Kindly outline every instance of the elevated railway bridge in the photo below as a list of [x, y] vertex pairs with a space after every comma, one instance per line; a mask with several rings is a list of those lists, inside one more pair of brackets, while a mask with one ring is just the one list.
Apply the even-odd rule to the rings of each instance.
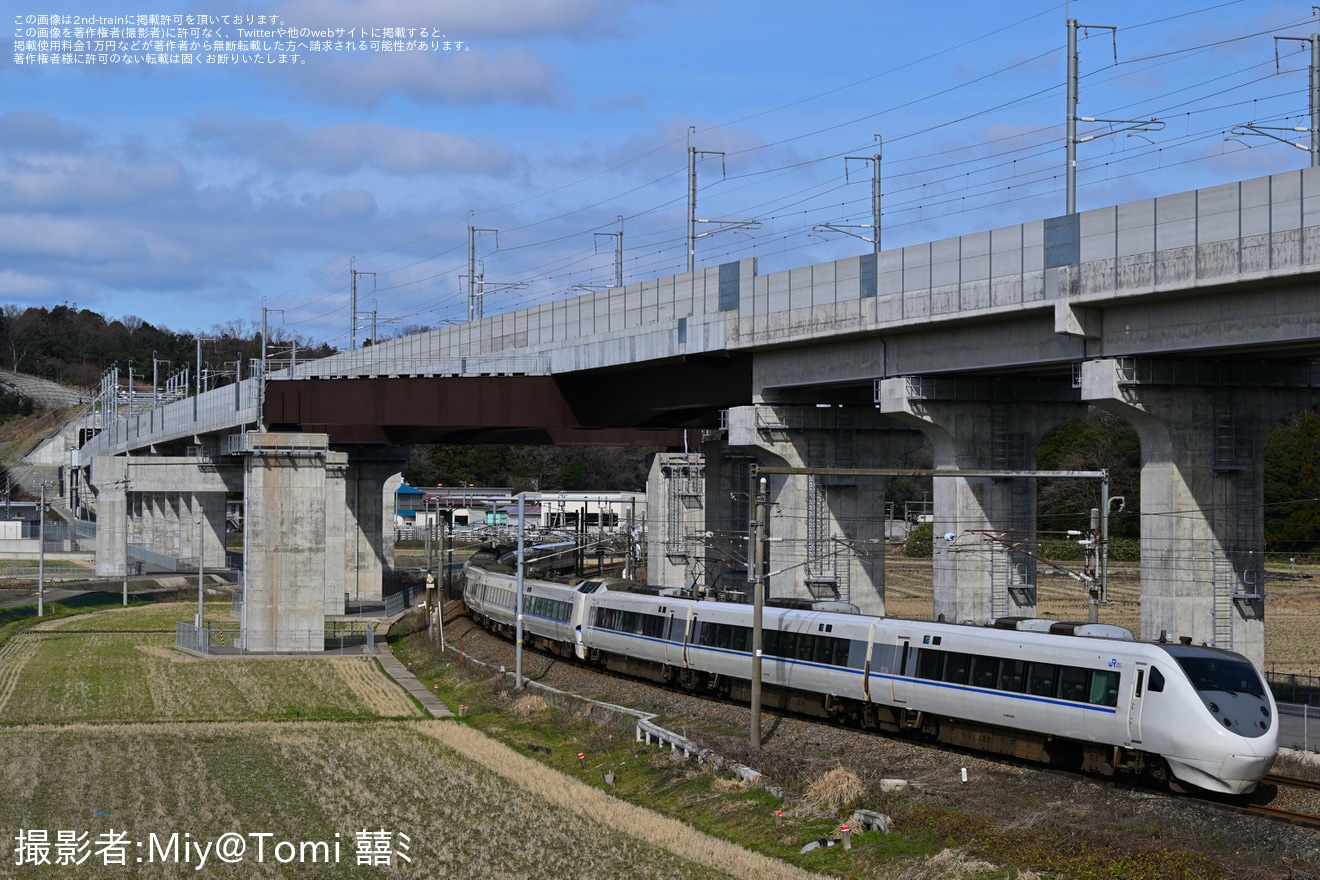
[[1282, 418], [1320, 402], [1320, 170], [1310, 168], [762, 275], [753, 259], [708, 267], [403, 337], [320, 360], [281, 365], [230, 386], [129, 413], [108, 399], [92, 410], [75, 461], [98, 521], [98, 568], [104, 575], [122, 571], [127, 543], [155, 543], [183, 555], [222, 558], [226, 493], [242, 493], [245, 503], [248, 640], [259, 648], [342, 608], [344, 596], [379, 597], [387, 507], [408, 443], [631, 443], [677, 450], [656, 457], [650, 503], [651, 580], [672, 585], [714, 577], [710, 549], [693, 545], [692, 534], [746, 532], [754, 466], [831, 469], [834, 474], [779, 475], [770, 479], [775, 561], [774, 595], [842, 597], [875, 614], [884, 610], [884, 477], [838, 473], [892, 467], [925, 444], [949, 476], [934, 479], [933, 528], [955, 540], [936, 542], [934, 615], [970, 621], [1035, 612], [1034, 558], [978, 534], [1035, 529], [1034, 487], [1030, 478], [958, 476], [959, 471], [1031, 470], [1043, 434], [1096, 405], [1132, 423], [1141, 439], [1142, 637], [1183, 635], [1263, 659], [1263, 445], [1267, 431]]

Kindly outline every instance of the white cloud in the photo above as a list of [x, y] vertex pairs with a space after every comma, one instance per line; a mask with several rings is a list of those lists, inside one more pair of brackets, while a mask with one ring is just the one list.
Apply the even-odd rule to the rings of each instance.
[[402, 176], [450, 172], [503, 175], [509, 172], [513, 159], [509, 146], [490, 139], [477, 140], [445, 132], [430, 132], [390, 125], [354, 122], [309, 129], [283, 120], [266, 120], [230, 114], [204, 113], [190, 123], [189, 132], [194, 139], [220, 146], [229, 154], [256, 157], [279, 171], [310, 170], [342, 175], [366, 167]]
[[89, 132], [68, 124], [45, 112], [19, 109], [0, 116], [0, 143], [10, 150], [41, 150], [65, 152], [81, 151], [91, 144], [92, 138]]
[[435, 52], [409, 52], [362, 56], [335, 55], [309, 56], [306, 63], [294, 68], [293, 76], [300, 90], [327, 105], [374, 107], [387, 96], [399, 95], [420, 104], [444, 103], [461, 104], [500, 102], [527, 105], [562, 105], [568, 100], [560, 85], [563, 78], [562, 71], [524, 47], [508, 47], [491, 52], [483, 49], [453, 53]]

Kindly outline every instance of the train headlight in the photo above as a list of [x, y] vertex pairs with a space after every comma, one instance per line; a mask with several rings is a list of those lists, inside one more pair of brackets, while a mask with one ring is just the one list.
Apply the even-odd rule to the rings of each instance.
[[1212, 701], [1207, 705], [1212, 714], [1218, 714], [1219, 710], [1218, 704]]
[[1231, 728], [1232, 724], [1230, 720], [1226, 717], [1222, 719], [1222, 724], [1227, 728]]
[[1270, 714], [1267, 706], [1262, 705], [1260, 708], [1260, 712], [1264, 718], [1268, 719]]

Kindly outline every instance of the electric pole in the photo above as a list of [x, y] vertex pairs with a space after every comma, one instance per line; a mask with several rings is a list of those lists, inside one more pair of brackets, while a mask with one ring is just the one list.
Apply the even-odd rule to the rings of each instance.
[[[1156, 119], [1140, 120], [1110, 119], [1091, 117], [1079, 117], [1076, 112], [1079, 101], [1079, 57], [1077, 47], [1077, 29], [1107, 29], [1111, 31], [1115, 65], [1117, 60], [1116, 26], [1079, 24], [1077, 20], [1069, 18], [1067, 22], [1068, 31], [1067, 94], [1066, 195], [1066, 214], [1071, 215], [1076, 213], [1076, 145], [1102, 137], [1125, 132], [1130, 134], [1164, 130], [1165, 123]], [[1080, 122], [1097, 122], [1110, 124], [1110, 130], [1078, 137], [1076, 124]]]
[[356, 270], [354, 266], [356, 257], [350, 257], [350, 350], [356, 348], [356, 336], [359, 319], [366, 316], [366, 313], [359, 313], [357, 309], [357, 279], [359, 275], [365, 276], [370, 275], [373, 279], [373, 290], [375, 282], [376, 273]]
[[762, 690], [763, 609], [766, 575], [768, 568], [767, 537], [767, 479], [761, 476], [756, 497], [756, 517], [749, 525], [749, 551], [748, 578], [753, 594], [752, 662], [751, 683], [751, 718], [750, 745], [753, 751], [759, 751], [762, 743], [761, 714]]
[[[873, 253], [878, 257], [881, 250], [881, 168], [883, 141], [881, 134], [876, 134], [877, 152], [871, 156], [845, 156], [845, 183], [849, 183], [848, 170], [848, 161], [870, 162], [872, 166], [872, 224], [866, 225], [822, 223], [813, 227], [813, 232], [828, 230], [838, 232], [858, 238], [873, 245]], [[852, 229], [871, 229], [872, 233], [871, 238], [848, 231]]]
[[[484, 267], [482, 274], [481, 282], [483, 289], [479, 294], [477, 288], [477, 281], [475, 247], [475, 240], [478, 233], [490, 233], [495, 235], [495, 247], [498, 251], [498, 229], [490, 228], [478, 228], [468, 224], [468, 321], [471, 322], [482, 317], [481, 299], [484, 295]], [[473, 217], [473, 212], [469, 210], [469, 219]]]
[[623, 257], [623, 215], [618, 215], [617, 220], [619, 227], [618, 231], [613, 233], [596, 232], [593, 236], [593, 243], [596, 244], [595, 239], [601, 236], [615, 239], [615, 287], [623, 287], [623, 271], [622, 267]]

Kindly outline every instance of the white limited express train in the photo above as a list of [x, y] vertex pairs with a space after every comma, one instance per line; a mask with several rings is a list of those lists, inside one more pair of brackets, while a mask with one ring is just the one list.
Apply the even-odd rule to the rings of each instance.
[[[773, 602], [763, 611], [763, 705], [875, 729], [1107, 775], [1147, 775], [1179, 791], [1187, 786], [1224, 794], [1248, 794], [1266, 774], [1279, 750], [1276, 703], [1255, 667], [1243, 655], [1190, 643], [1134, 642], [1129, 631], [1113, 626], [1012, 618], [981, 626], [863, 616], [846, 603]], [[528, 644], [616, 671], [736, 700], [749, 700], [753, 609], [747, 604], [707, 601], [614, 578], [596, 578], [572, 585], [530, 580], [524, 581], [524, 640]], [[515, 630], [516, 577], [482, 566], [494, 558], [480, 553], [468, 567], [464, 599], [471, 616], [510, 638]]]

